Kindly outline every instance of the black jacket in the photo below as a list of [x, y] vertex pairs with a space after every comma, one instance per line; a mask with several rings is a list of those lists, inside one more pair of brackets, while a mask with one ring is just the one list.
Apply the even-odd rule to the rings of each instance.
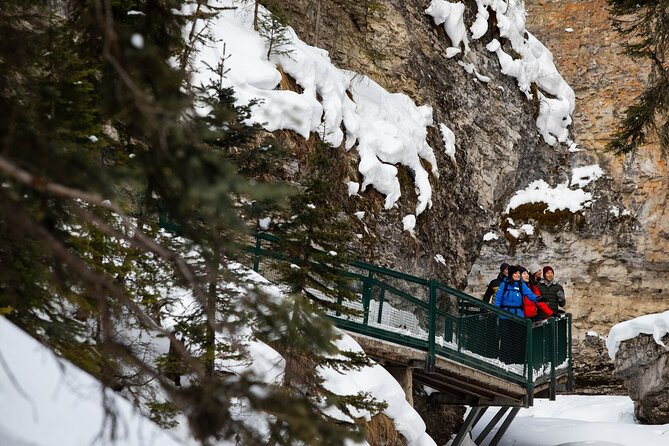
[[559, 306], [565, 307], [566, 301], [563, 287], [556, 281], [548, 282], [544, 279], [541, 279], [537, 285], [541, 295], [541, 300], [547, 303], [548, 306], [554, 311], [558, 311]]
[[500, 285], [505, 278], [505, 277], [501, 272], [497, 278], [493, 279], [488, 285], [487, 289], [483, 297], [483, 301], [489, 303], [494, 304], [494, 301], [491, 301], [491, 299], [496, 293]]

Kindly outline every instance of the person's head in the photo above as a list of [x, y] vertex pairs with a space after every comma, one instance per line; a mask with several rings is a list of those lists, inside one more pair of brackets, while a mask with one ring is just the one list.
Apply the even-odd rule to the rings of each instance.
[[533, 263], [529, 266], [528, 270], [531, 277], [532, 276], [533, 277], [535, 281], [537, 281], [541, 278], [542, 272], [542, 267], [537, 263]]
[[519, 270], [521, 274], [521, 279], [522, 277], [523, 282], [529, 282], [530, 276], [530, 275], [527, 269], [523, 267], [520, 267]]
[[507, 263], [505, 262], [500, 265], [500, 274], [505, 277], [508, 275], [508, 269], [510, 265]]
[[545, 266], [543, 269], [543, 276], [545, 280], [549, 282], [553, 280], [554, 278], [554, 271], [552, 267], [550, 266]]
[[509, 280], [514, 281], [519, 281], [521, 278], [521, 273], [519, 267], [515, 266], [516, 265], [512, 265], [508, 267], [508, 276]]

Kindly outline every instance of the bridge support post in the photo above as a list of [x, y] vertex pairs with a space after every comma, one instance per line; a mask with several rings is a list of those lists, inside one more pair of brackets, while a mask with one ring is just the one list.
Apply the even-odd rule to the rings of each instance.
[[412, 368], [407, 367], [395, 366], [385, 366], [386, 370], [394, 377], [401, 386], [404, 391], [407, 402], [413, 407], [413, 375]]
[[473, 427], [487, 409], [487, 407], [474, 406], [476, 407], [472, 407], [469, 413], [455, 438], [452, 443], [452, 446], [460, 446], [465, 438], [469, 434]]
[[509, 409], [509, 407], [500, 407], [498, 411], [492, 419], [480, 433], [475, 440], [475, 444], [481, 445], [482, 443], [492, 430], [503, 417]]
[[514, 407], [506, 418], [503, 422], [496, 434], [493, 438], [489, 446], [498, 446], [499, 442], [508, 429], [511, 423], [515, 418], [520, 409], [519, 407]]

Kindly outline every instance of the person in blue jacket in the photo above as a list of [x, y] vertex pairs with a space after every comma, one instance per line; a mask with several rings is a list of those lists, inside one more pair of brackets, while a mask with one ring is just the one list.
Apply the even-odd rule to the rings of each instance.
[[[524, 318], [523, 307], [523, 295], [536, 303], [537, 297], [521, 279], [521, 274], [519, 266], [511, 265], [508, 270], [508, 275], [500, 285], [497, 291], [494, 304], [502, 310], [513, 314], [521, 318]], [[499, 357], [502, 362], [509, 364], [524, 364], [525, 360], [525, 342], [526, 330], [525, 323], [521, 321], [511, 320], [508, 316], [500, 315], [499, 320], [499, 332], [500, 344]]]

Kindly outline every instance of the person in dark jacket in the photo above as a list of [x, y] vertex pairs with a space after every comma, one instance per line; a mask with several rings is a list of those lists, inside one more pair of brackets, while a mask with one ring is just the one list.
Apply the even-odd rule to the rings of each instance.
[[502, 263], [500, 266], [500, 272], [496, 278], [489, 282], [488, 286], [485, 293], [483, 297], [484, 302], [495, 304], [491, 299], [497, 291], [502, 281], [507, 277], [508, 269], [510, 265], [507, 263]]
[[[521, 279], [520, 267], [515, 266], [508, 267], [508, 276], [500, 285], [495, 296], [495, 305], [501, 309], [522, 318], [524, 317], [523, 306], [523, 296], [536, 303], [537, 297]], [[526, 325], [522, 322], [500, 314], [499, 321], [499, 330], [500, 346], [499, 357], [501, 361], [507, 364], [523, 364], [525, 360]]]
[[539, 281], [538, 286], [541, 296], [541, 300], [547, 303], [553, 312], [565, 312], [558, 307], [563, 307], [567, 304], [563, 287], [554, 279], [554, 269], [550, 266], [545, 266], [543, 269], [543, 278]]

